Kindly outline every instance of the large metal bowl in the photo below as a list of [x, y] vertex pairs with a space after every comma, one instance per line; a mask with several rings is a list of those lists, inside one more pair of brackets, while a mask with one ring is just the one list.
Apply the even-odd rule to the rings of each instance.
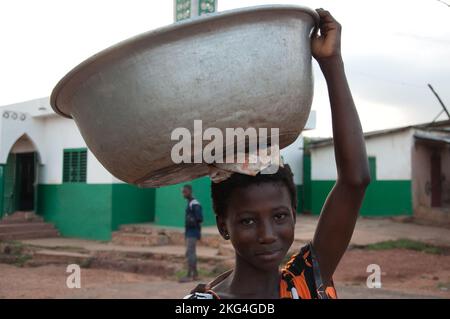
[[126, 182], [149, 187], [157, 187], [181, 182], [206, 175], [208, 171], [206, 164], [174, 164], [170, 157], [172, 146], [178, 142], [171, 140], [171, 133], [175, 128], [182, 127], [193, 130], [193, 120], [203, 120], [203, 129], [214, 127], [221, 129], [225, 133], [225, 128], [280, 128], [279, 140], [281, 149], [293, 142], [301, 132], [309, 115], [313, 92], [311, 64], [310, 37], [318, 19], [317, 12], [300, 6], [272, 5], [245, 8], [212, 14], [174, 24], [137, 36], [115, 45], [95, 55], [74, 68], [56, 85], [51, 96], [51, 105], [58, 114], [75, 120], [90, 150], [111, 174]]

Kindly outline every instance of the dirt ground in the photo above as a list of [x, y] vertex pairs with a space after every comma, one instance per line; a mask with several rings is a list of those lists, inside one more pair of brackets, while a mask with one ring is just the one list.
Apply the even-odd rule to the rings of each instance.
[[413, 296], [450, 298], [450, 256], [437, 255], [405, 249], [394, 249], [378, 251], [370, 251], [358, 249], [354, 249], [347, 252], [341, 261], [335, 274], [334, 279], [338, 284], [346, 286], [364, 287], [365, 293], [364, 297], [371, 297], [372, 293], [376, 293], [377, 289], [370, 289], [366, 288], [366, 281], [369, 274], [366, 272], [368, 264], [376, 264], [380, 266], [381, 270], [381, 281], [383, 289]]
[[[379, 251], [370, 251], [358, 249], [352, 249], [345, 254], [335, 274], [335, 281], [339, 298], [450, 298], [450, 256], [437, 255], [402, 249], [394, 249]], [[175, 278], [168, 278], [109, 270], [84, 268], [81, 271], [81, 288], [69, 289], [66, 285], [67, 274], [65, 265], [48, 265], [37, 267], [21, 267], [5, 264], [0, 264], [0, 298], [179, 298], [184, 296], [196, 283], [178, 283]], [[382, 289], [370, 289], [366, 287], [366, 281], [368, 274], [365, 267], [370, 264], [379, 264], [382, 272]], [[205, 281], [211, 278], [201, 278]]]

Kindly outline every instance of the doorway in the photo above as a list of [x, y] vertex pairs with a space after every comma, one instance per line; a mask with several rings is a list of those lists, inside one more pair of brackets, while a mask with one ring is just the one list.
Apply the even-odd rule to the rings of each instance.
[[433, 150], [430, 161], [430, 166], [431, 170], [430, 174], [431, 184], [431, 207], [442, 207], [442, 182], [441, 161], [441, 157], [440, 150]]
[[11, 214], [17, 211], [33, 211], [35, 208], [35, 188], [36, 166], [36, 158], [37, 154], [33, 151], [28, 153], [11, 153], [9, 154], [4, 174], [4, 194], [3, 215], [7, 214]]

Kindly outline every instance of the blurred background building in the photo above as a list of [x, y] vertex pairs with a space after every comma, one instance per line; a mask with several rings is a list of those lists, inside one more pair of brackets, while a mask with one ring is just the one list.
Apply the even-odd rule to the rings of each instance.
[[[436, 122], [365, 133], [365, 137], [371, 176], [371, 183], [368, 188], [361, 210], [361, 216], [383, 216], [414, 215], [415, 218], [443, 224], [450, 224], [450, 120]], [[303, 207], [304, 211], [310, 211], [314, 214], [319, 214], [325, 199], [335, 182], [337, 175], [332, 138], [309, 141], [303, 167], [304, 171], [304, 200]]]
[[[154, 189], [144, 189], [123, 183], [110, 174], [87, 148], [74, 121], [56, 115], [50, 107], [48, 98], [43, 98], [0, 107], [0, 219], [19, 211], [35, 212], [46, 221], [54, 223], [63, 236], [105, 240], [111, 239], [112, 233], [122, 225], [133, 223], [152, 223], [157, 225], [183, 227], [186, 201], [181, 196], [181, 184]], [[362, 216], [413, 216], [419, 219], [440, 224], [450, 224], [450, 120], [365, 133], [372, 180], [361, 210]], [[294, 143], [282, 151], [283, 160], [291, 166], [297, 188], [299, 213], [319, 214], [325, 199], [336, 179], [336, 171], [332, 139], [307, 139], [301, 135]], [[174, 20], [178, 21], [213, 12], [217, 10], [217, 0], [174, 0]], [[210, 181], [207, 176], [191, 182], [195, 196], [202, 204], [205, 214], [205, 225], [216, 224], [210, 196]], [[315, 128], [315, 113], [311, 112], [306, 130]], [[19, 231], [18, 236], [27, 236], [26, 231]]]

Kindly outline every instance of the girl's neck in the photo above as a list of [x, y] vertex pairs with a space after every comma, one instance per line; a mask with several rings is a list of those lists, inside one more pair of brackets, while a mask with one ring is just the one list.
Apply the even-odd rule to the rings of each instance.
[[256, 268], [237, 256], [236, 259], [236, 265], [234, 270], [230, 279], [229, 290], [230, 294], [244, 298], [279, 298], [279, 290], [280, 274], [278, 268], [274, 268], [273, 270], [263, 270]]

